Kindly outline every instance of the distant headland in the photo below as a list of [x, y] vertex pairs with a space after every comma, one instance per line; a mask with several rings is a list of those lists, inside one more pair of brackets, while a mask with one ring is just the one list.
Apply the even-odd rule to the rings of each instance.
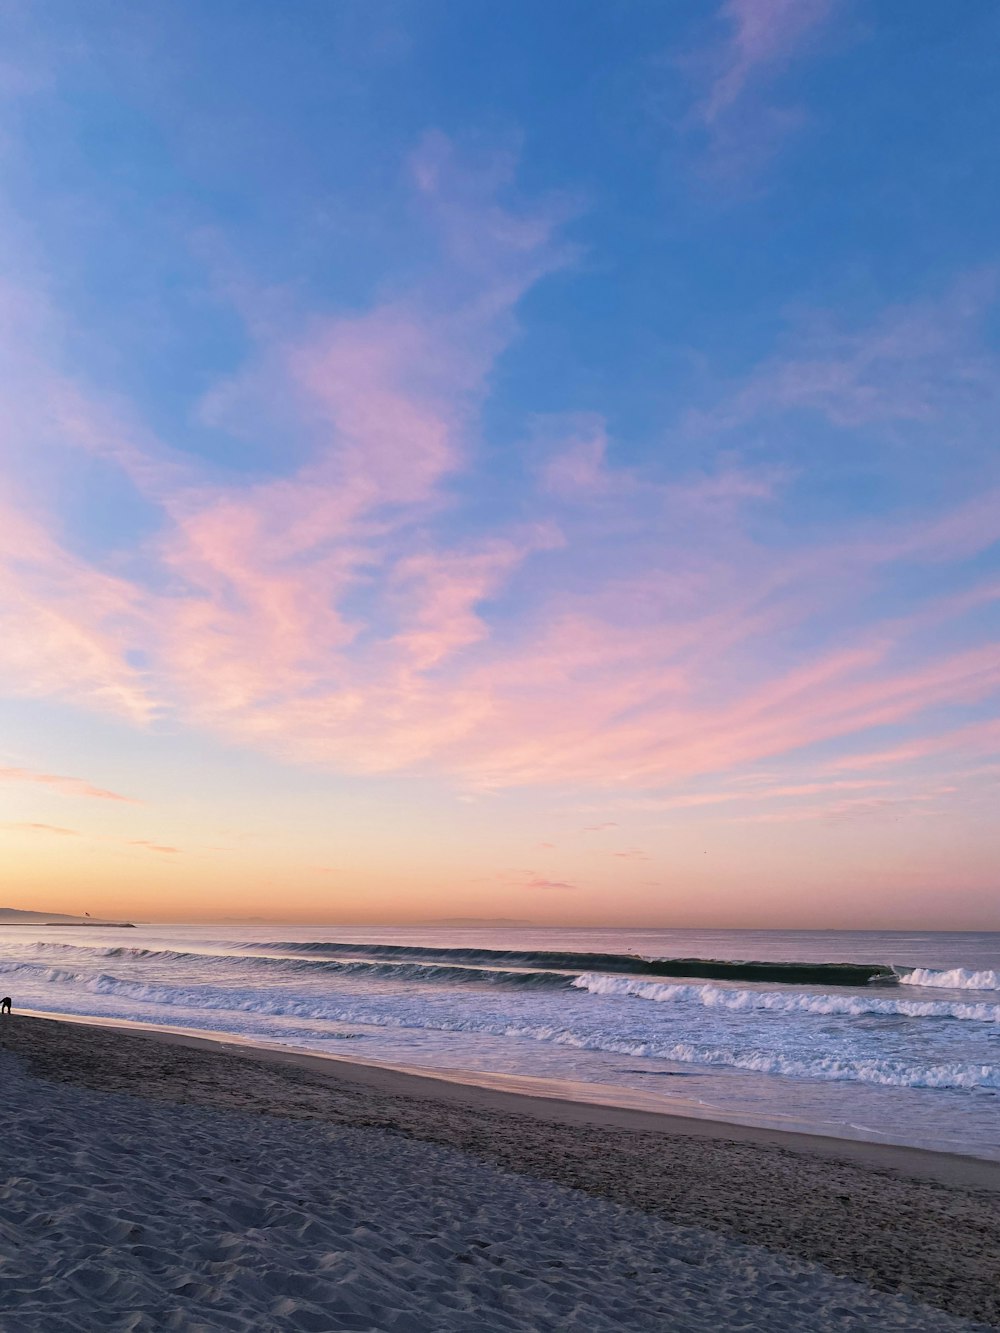
[[103, 920], [86, 916], [81, 917], [57, 913], [48, 913], [10, 908], [0, 908], [0, 926], [33, 926], [74, 927], [135, 928], [135, 924], [131, 922]]

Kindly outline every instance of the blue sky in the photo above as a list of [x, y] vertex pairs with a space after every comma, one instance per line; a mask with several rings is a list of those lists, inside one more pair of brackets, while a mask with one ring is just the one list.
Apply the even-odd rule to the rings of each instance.
[[287, 883], [299, 915], [413, 916], [425, 902], [549, 920], [834, 924], [994, 920], [1000, 680], [1000, 453], [997, 448], [997, 7], [786, 0], [691, 3], [49, 3], [1, 10], [0, 390], [4, 398], [0, 542], [0, 834], [11, 851], [7, 895], [69, 907], [82, 891], [151, 915], [252, 907]]

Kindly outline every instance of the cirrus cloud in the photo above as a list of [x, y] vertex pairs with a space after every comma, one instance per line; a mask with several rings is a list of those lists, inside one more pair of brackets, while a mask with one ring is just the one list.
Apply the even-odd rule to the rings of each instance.
[[[834, 539], [797, 526], [787, 471], [744, 461], [730, 438], [744, 424], [812, 408], [846, 430], [885, 420], [958, 422], [968, 400], [954, 385], [982, 386], [988, 361], [976, 351], [976, 329], [989, 294], [958, 284], [942, 303], [891, 311], [815, 356], [772, 357], [681, 432], [685, 439], [727, 437], [699, 466], [657, 471], [616, 463], [607, 425], [592, 413], [564, 417], [547, 465], [526, 467], [521, 492], [484, 518], [477, 476], [484, 410], [504, 352], [517, 335], [517, 306], [532, 287], [573, 259], [561, 237], [564, 203], [525, 204], [513, 190], [509, 161], [467, 179], [448, 141], [432, 135], [410, 165], [419, 203], [441, 239], [434, 273], [356, 313], [304, 313], [292, 329], [261, 322], [245, 370], [229, 378], [216, 413], [248, 419], [266, 397], [266, 430], [280, 420], [297, 447], [270, 466], [229, 472], [158, 441], [123, 404], [104, 400], [17, 338], [4, 345], [20, 373], [7, 381], [9, 489], [0, 514], [0, 659], [9, 693], [59, 698], [145, 726], [166, 718], [284, 759], [346, 772], [444, 774], [468, 790], [520, 786], [656, 789], [849, 742], [856, 753], [884, 751], [886, 732], [922, 731], [928, 718], [995, 709], [1000, 693], [1000, 656], [987, 611], [997, 591], [976, 569], [1000, 534], [998, 492], [840, 526]], [[90, 548], [70, 535], [18, 460], [39, 457], [97, 459], [133, 487], [155, 519], [132, 550]], [[886, 613], [885, 594], [932, 567], [948, 590], [911, 593], [912, 611]], [[74, 779], [31, 779], [70, 791]], [[27, 400], [57, 405], [33, 417]], [[538, 459], [538, 419], [526, 453]]]

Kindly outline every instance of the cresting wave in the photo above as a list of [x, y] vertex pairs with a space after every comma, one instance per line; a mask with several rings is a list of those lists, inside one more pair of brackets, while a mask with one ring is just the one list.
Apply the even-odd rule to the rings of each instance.
[[[763, 962], [690, 958], [646, 958], [636, 954], [504, 950], [369, 943], [289, 942], [249, 943], [233, 946], [239, 952], [213, 953], [125, 946], [80, 946], [59, 941], [23, 946], [36, 955], [75, 955], [116, 959], [191, 962], [225, 965], [237, 963], [296, 965], [342, 970], [353, 965], [360, 973], [366, 965], [376, 977], [375, 964], [412, 964], [415, 969], [408, 979], [446, 982], [450, 979], [488, 984], [535, 985], [569, 985], [558, 973], [594, 973], [735, 982], [822, 986], [904, 985], [922, 988], [988, 992], [1000, 990], [1000, 971], [959, 968], [945, 970], [880, 964], [793, 962]], [[406, 980], [405, 973], [385, 971], [382, 975]]]
[[764, 962], [689, 958], [651, 959], [635, 954], [546, 951], [524, 951], [368, 943], [295, 942], [249, 943], [244, 948], [275, 953], [317, 955], [393, 960], [409, 959], [475, 966], [492, 966], [572, 972], [592, 972], [716, 980], [817, 985], [861, 986], [874, 982], [894, 984], [901, 976], [891, 965], [832, 962]]
[[[76, 950], [96, 957], [113, 959], [125, 962], [154, 960], [158, 962], [191, 963], [217, 970], [244, 972], [248, 967], [254, 971], [261, 969], [279, 974], [324, 975], [401, 983], [449, 984], [532, 989], [569, 989], [573, 983], [573, 977], [557, 972], [508, 970], [432, 963], [292, 958], [263, 955], [221, 955], [122, 948]], [[52, 967], [43, 962], [18, 961], [0, 964], [0, 974], [42, 975], [49, 980], [91, 981], [92, 975]]]
[[795, 994], [745, 990], [707, 985], [692, 985], [661, 983], [589, 973], [574, 978], [573, 986], [596, 995], [629, 997], [663, 1003], [693, 1002], [704, 1007], [736, 1012], [758, 1010], [790, 1014], [859, 1016], [876, 1015], [889, 1017], [934, 1018], [1000, 1023], [1000, 1004], [910, 1000], [808, 993]]

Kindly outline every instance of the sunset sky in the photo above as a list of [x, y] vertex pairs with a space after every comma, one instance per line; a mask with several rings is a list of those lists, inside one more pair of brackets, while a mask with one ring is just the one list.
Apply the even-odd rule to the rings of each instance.
[[158, 920], [253, 915], [303, 920], [386, 921], [461, 915], [575, 923], [1000, 928], [1000, 158], [1000, 9], [993, 0], [550, 0], [170, 0], [16, 0], [0, 5], [0, 905]]

